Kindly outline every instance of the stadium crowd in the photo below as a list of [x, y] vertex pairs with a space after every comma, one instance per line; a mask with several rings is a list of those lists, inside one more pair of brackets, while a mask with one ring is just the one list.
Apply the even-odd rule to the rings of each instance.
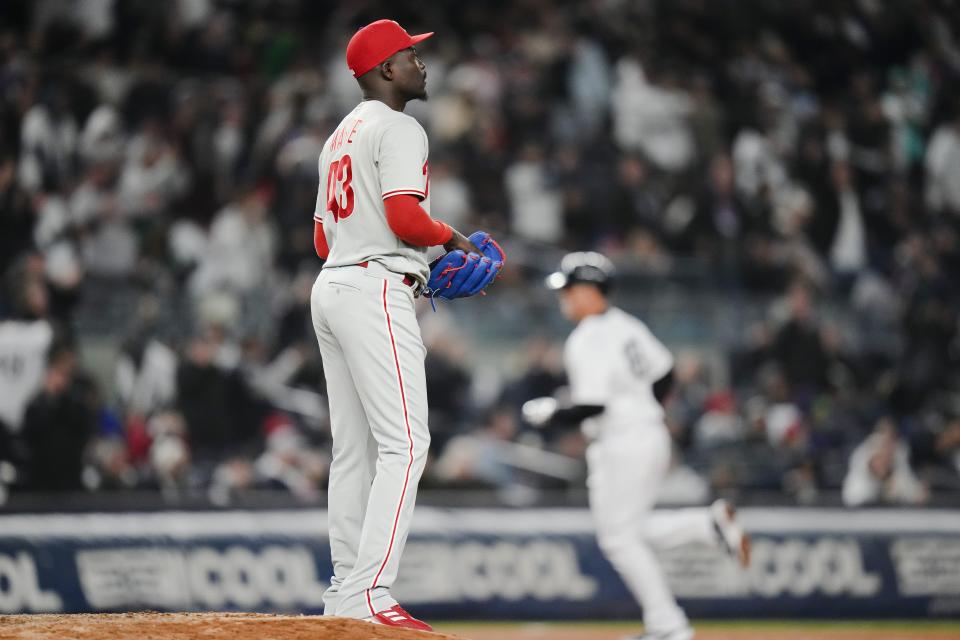
[[[679, 349], [676, 391], [668, 412], [677, 447], [676, 496], [756, 490], [806, 504], [839, 489], [846, 504], [917, 503], [960, 487], [960, 348], [960, 11], [954, 2], [631, 0], [557, 3], [544, 0], [414, 3], [227, 0], [10, 0], [0, 10], [0, 482], [15, 492], [155, 488], [173, 494], [197, 489], [222, 502], [241, 489], [282, 487], [309, 501], [323, 494], [327, 462], [322, 368], [309, 317], [309, 289], [320, 265], [311, 245], [319, 150], [332, 128], [360, 97], [342, 55], [353, 29], [383, 15], [439, 35], [424, 46], [430, 99], [409, 108], [431, 134], [431, 210], [460, 229], [484, 228], [507, 239], [510, 269], [483, 303], [517, 316], [547, 267], [538, 257], [569, 249], [597, 249], [611, 256], [625, 274], [665, 282], [693, 269], [713, 292], [762, 300], [769, 312], [722, 349], [721, 375], [697, 349]], [[577, 456], [584, 443], [574, 432], [544, 438], [519, 421], [521, 402], [563, 387], [558, 336], [525, 341], [520, 366], [499, 373], [476, 369], [469, 344], [427, 326], [433, 464], [426, 482], [433, 486], [498, 488], [507, 493], [577, 482], [558, 457], [530, 458], [533, 449]], [[86, 357], [82, 314], [107, 316], [118, 353], [106, 384]], [[118, 311], [117, 291], [134, 293]], [[822, 310], [841, 309], [842, 323]]]

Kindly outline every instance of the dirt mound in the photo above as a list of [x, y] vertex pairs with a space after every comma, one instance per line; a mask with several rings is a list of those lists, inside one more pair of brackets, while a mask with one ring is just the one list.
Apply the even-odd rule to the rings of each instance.
[[386, 627], [352, 619], [311, 616], [291, 616], [233, 613], [128, 613], [123, 614], [25, 615], [0, 615], [0, 640], [51, 640], [56, 639], [85, 640], [192, 640], [196, 638], [207, 640], [457, 640], [456, 636]]

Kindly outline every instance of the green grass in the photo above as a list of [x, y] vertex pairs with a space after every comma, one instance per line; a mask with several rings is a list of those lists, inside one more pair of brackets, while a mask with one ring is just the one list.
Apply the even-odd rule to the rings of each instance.
[[[693, 620], [693, 625], [699, 629], [746, 629], [750, 630], [765, 629], [775, 630], [788, 628], [793, 629], [802, 628], [814, 630], [845, 629], [880, 629], [888, 631], [908, 631], [929, 630], [960, 631], [960, 620], [776, 620], [753, 620], [715, 621]], [[434, 625], [439, 631], [470, 628], [512, 628], [540, 624], [550, 625], [561, 624], [565, 627], [583, 627], [603, 629], [619, 629], [632, 630], [641, 625], [641, 621], [534, 621], [489, 621], [477, 620], [440, 623]]]
[[[711, 621], [693, 620], [698, 640], [835, 640], [842, 638], [849, 640], [868, 638], [872, 640], [935, 640], [960, 639], [960, 620], [757, 620]], [[544, 640], [554, 636], [568, 640], [619, 640], [637, 633], [643, 628], [639, 621], [584, 621], [570, 622], [560, 621], [528, 622], [477, 621], [437, 624], [436, 631], [475, 640]]]
[[758, 620], [754, 621], [693, 621], [697, 627], [717, 629], [760, 629], [805, 628], [815, 630], [844, 628], [896, 630], [905, 631], [928, 630], [960, 630], [960, 620], [802, 620]]

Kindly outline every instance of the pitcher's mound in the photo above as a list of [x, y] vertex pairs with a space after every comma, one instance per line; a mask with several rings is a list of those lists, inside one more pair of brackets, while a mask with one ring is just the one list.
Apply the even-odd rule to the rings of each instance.
[[185, 613], [165, 614], [148, 612], [120, 614], [72, 614], [0, 615], [0, 640], [51, 640], [55, 639], [88, 640], [190, 640], [197, 638], [208, 640], [457, 640], [454, 636], [388, 627], [351, 619], [314, 616], [291, 616], [237, 613]]

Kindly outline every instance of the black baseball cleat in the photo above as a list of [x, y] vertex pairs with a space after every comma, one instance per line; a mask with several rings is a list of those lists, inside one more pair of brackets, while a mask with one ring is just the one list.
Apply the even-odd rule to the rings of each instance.
[[710, 506], [714, 527], [722, 544], [729, 555], [738, 561], [741, 566], [745, 568], [749, 566], [750, 558], [750, 538], [736, 520], [735, 508], [726, 500], [718, 499]]

